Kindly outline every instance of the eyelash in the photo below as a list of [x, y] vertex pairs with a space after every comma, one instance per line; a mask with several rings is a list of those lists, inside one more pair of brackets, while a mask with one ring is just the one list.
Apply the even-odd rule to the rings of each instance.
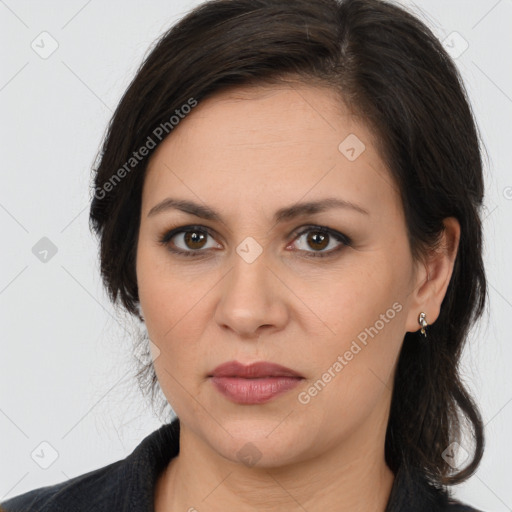
[[[297, 240], [303, 235], [311, 231], [332, 237], [336, 240], [341, 243], [341, 247], [325, 252], [296, 250], [302, 252], [308, 253], [306, 257], [317, 258], [323, 258], [332, 256], [340, 252], [344, 246], [348, 247], [352, 245], [352, 240], [347, 236], [339, 232], [323, 226], [309, 225], [298, 233], [294, 233], [293, 241]], [[205, 226], [193, 225], [181, 226], [164, 232], [158, 239], [158, 243], [166, 247], [170, 252], [188, 257], [202, 257], [206, 250], [195, 250], [184, 251], [180, 249], [172, 249], [169, 243], [174, 236], [182, 233], [197, 232], [210, 235], [214, 239], [212, 231]]]

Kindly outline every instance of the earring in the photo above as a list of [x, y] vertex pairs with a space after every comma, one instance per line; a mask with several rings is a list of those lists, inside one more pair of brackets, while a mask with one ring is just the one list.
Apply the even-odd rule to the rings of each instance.
[[418, 321], [422, 328], [421, 327], [421, 332], [425, 337], [427, 336], [426, 334], [425, 327], [429, 326], [428, 325], [428, 324], [425, 318], [426, 318], [426, 314], [423, 312], [421, 312], [418, 318]]

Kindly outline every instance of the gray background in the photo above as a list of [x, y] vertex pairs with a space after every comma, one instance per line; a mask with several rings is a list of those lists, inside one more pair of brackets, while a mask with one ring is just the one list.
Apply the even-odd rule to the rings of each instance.
[[[33, 2], [18, 0], [0, 0], [0, 28], [3, 59], [0, 74], [1, 157], [0, 222], [3, 243], [0, 253], [0, 312], [3, 331], [0, 367], [0, 501], [40, 486], [56, 483], [126, 457], [139, 442], [162, 423], [145, 405], [132, 378], [132, 346], [130, 324], [112, 310], [100, 283], [97, 259], [97, 245], [88, 229], [90, 171], [110, 116], [142, 59], [156, 38], [198, 2], [182, 0], [143, 2], [86, 0]], [[487, 511], [512, 511], [512, 488], [510, 481], [512, 406], [510, 320], [512, 313], [512, 286], [510, 232], [512, 216], [512, 128], [512, 76], [510, 57], [512, 46], [512, 0], [421, 0], [404, 2], [429, 25], [451, 49], [466, 82], [488, 154], [486, 166], [485, 258], [489, 282], [489, 314], [474, 332], [464, 356], [464, 374], [481, 407], [487, 431], [487, 450], [480, 469], [468, 482], [455, 488], [457, 497]]]

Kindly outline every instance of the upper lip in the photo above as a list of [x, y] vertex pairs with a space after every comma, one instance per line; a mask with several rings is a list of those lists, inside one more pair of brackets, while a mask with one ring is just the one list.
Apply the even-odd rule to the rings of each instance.
[[303, 378], [300, 374], [286, 367], [273, 363], [265, 361], [257, 362], [248, 365], [244, 365], [237, 361], [229, 361], [216, 367], [209, 376], [212, 377], [231, 377], [250, 378], [273, 377], [288, 377]]

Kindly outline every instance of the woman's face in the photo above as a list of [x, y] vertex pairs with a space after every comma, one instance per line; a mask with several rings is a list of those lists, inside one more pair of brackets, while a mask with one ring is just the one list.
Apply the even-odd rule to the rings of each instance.
[[[150, 339], [158, 347], [155, 368], [161, 387], [183, 426], [203, 445], [233, 462], [251, 460], [270, 467], [297, 462], [341, 449], [356, 456], [366, 447], [382, 448], [391, 394], [393, 373], [405, 332], [418, 330], [418, 310], [411, 298], [419, 280], [408, 243], [402, 207], [396, 187], [376, 150], [367, 127], [342, 109], [336, 96], [328, 89], [296, 85], [237, 89], [202, 101], [159, 146], [150, 161], [144, 183], [136, 268], [141, 307]], [[212, 374], [221, 363], [235, 360], [245, 365], [258, 361], [272, 362], [294, 370], [302, 379], [266, 379], [276, 385], [291, 383], [293, 387], [268, 399], [249, 394], [248, 403], [220, 391]], [[169, 204], [153, 209], [169, 199], [188, 202], [217, 213], [218, 219], [188, 213]], [[166, 243], [159, 243], [171, 229], [197, 226], [166, 239]], [[255, 383], [232, 378], [230, 389]], [[317, 208], [299, 208], [306, 203], [315, 203]], [[327, 202], [346, 202], [344, 207]]]

